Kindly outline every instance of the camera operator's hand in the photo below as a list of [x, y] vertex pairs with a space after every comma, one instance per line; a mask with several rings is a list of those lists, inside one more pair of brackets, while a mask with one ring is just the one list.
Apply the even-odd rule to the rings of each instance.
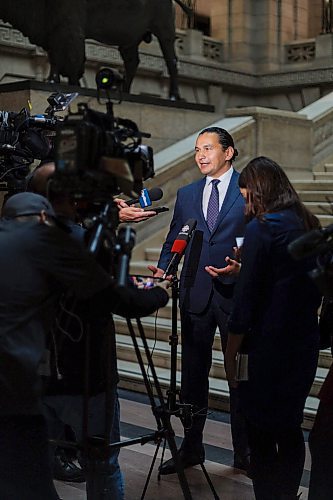
[[161, 278], [164, 274], [164, 270], [155, 266], [151, 265], [148, 265], [148, 270], [149, 270], [153, 273], [153, 277], [156, 278]]
[[147, 211], [141, 208], [136, 207], [127, 205], [125, 201], [119, 198], [115, 198], [114, 200], [119, 210], [119, 220], [121, 223], [130, 222], [139, 222], [144, 221], [156, 215], [156, 212], [152, 210], [151, 211]]

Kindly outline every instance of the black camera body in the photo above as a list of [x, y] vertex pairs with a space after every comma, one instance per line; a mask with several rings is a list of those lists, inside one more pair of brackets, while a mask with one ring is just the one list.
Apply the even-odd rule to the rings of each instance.
[[142, 137], [150, 137], [150, 135], [140, 132], [136, 124], [129, 119], [115, 118], [112, 113], [103, 113], [90, 109], [87, 104], [82, 103], [78, 105], [78, 113], [69, 113], [57, 131], [55, 145], [55, 154], [56, 172], [52, 179], [52, 189], [57, 192], [66, 192], [76, 199], [84, 198], [91, 201], [104, 202], [109, 201], [115, 195], [123, 193], [129, 196], [134, 196], [140, 193], [143, 188], [143, 181], [154, 176], [153, 151], [151, 147], [141, 144]]
[[77, 97], [77, 93], [64, 94], [58, 93], [53, 93], [48, 99], [49, 104], [44, 114], [32, 115], [25, 107], [18, 113], [14, 112], [0, 111], [0, 191], [9, 191], [9, 194], [25, 190], [26, 181], [26, 177], [29, 173], [29, 167], [34, 160], [38, 159], [42, 160], [48, 156], [52, 148], [52, 136], [63, 119], [55, 115], [56, 112], [65, 110], [73, 100]]

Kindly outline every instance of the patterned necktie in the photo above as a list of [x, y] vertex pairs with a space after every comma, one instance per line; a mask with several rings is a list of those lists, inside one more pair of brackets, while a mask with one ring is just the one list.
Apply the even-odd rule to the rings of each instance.
[[219, 196], [218, 185], [220, 181], [221, 180], [215, 179], [210, 183], [212, 184], [212, 188], [208, 204], [207, 211], [207, 217], [206, 221], [210, 231], [212, 232], [217, 220], [219, 212]]

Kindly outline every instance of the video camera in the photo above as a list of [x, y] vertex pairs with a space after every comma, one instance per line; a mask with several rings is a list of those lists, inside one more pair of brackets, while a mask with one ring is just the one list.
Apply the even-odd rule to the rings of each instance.
[[326, 228], [322, 229], [315, 229], [301, 236], [289, 244], [288, 249], [291, 256], [297, 260], [309, 257], [316, 257], [316, 261], [317, 267], [310, 271], [309, 275], [315, 282], [322, 294], [328, 297], [333, 297], [333, 223]]
[[62, 122], [63, 118], [56, 116], [55, 112], [64, 111], [77, 96], [79, 93], [52, 93], [47, 100], [49, 105], [43, 114], [33, 115], [24, 107], [19, 113], [14, 112], [0, 111], [0, 191], [7, 191], [11, 194], [24, 190], [30, 164], [36, 159], [43, 159], [48, 156], [52, 147], [52, 134]]
[[96, 74], [96, 79], [99, 102], [101, 91], [105, 91], [107, 112], [103, 113], [90, 109], [86, 103], [79, 103], [77, 112], [68, 114], [61, 126], [57, 128], [55, 147], [55, 154], [56, 172], [52, 179], [51, 189], [57, 192], [66, 193], [75, 199], [86, 199], [93, 202], [109, 202], [113, 196], [122, 193], [131, 197], [135, 196], [142, 191], [144, 181], [154, 176], [153, 149], [141, 143], [143, 137], [149, 138], [150, 134], [139, 131], [138, 126], [132, 120], [114, 117], [109, 90], [119, 90], [122, 80], [118, 73], [108, 68], [104, 68]]
[[69, 114], [62, 125], [57, 131], [55, 146], [55, 154], [56, 172], [52, 179], [52, 189], [56, 192], [65, 192], [77, 199], [83, 198], [101, 202], [108, 201], [112, 196], [122, 192], [131, 197], [141, 192], [144, 181], [154, 176], [153, 157], [153, 152], [151, 147], [141, 144], [141, 138], [150, 136], [139, 131], [136, 124], [129, 119], [114, 118], [113, 115], [92, 110], [85, 104], [80, 103], [78, 107], [78, 112]]

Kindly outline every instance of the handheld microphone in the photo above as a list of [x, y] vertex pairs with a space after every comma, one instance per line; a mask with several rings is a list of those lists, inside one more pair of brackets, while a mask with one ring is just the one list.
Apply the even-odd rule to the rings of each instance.
[[197, 224], [197, 220], [193, 219], [189, 219], [184, 225], [181, 229], [171, 248], [172, 257], [162, 277], [164, 280], [168, 275], [176, 273], [177, 268], [179, 263], [192, 236]]
[[162, 189], [156, 187], [149, 190], [145, 189], [142, 190], [141, 193], [140, 197], [132, 199], [126, 201], [127, 205], [132, 205], [136, 203], [140, 203], [141, 207], [144, 208], [152, 205], [151, 201], [157, 201], [161, 199], [163, 197], [163, 193]]

